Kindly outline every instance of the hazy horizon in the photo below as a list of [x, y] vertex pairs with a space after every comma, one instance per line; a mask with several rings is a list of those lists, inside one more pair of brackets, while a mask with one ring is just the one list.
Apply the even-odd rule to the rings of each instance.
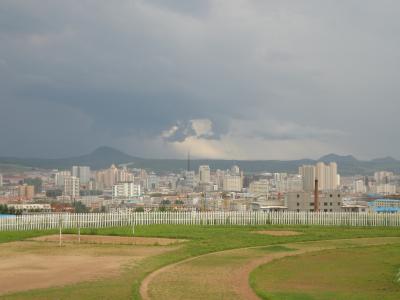
[[[130, 156], [145, 159], [159, 159], [161, 160], [166, 159], [187, 160], [189, 154], [187, 153], [180, 157], [170, 157], [164, 156], [154, 157], [143, 155], [137, 155], [134, 153], [130, 153], [114, 147], [102, 145], [96, 148], [91, 151], [72, 156], [54, 157], [28, 156], [14, 156], [15, 158], [22, 159], [65, 159], [89, 155], [99, 150], [108, 150], [121, 152]], [[349, 154], [327, 153], [318, 157], [301, 157], [290, 159], [282, 159], [282, 161], [287, 161], [308, 160], [312, 160], [317, 161], [322, 159], [328, 156], [337, 156], [342, 158], [350, 156], [360, 161], [368, 161], [376, 159], [397, 159], [391, 156], [376, 157], [369, 159], [363, 159], [356, 156], [357, 155]], [[273, 160], [268, 158], [262, 159], [247, 159], [225, 158], [216, 158], [200, 157], [194, 156], [190, 153], [190, 160], [216, 160], [241, 161], [245, 161], [266, 160], [264, 161]], [[0, 158], [10, 158], [13, 156], [0, 156]]]

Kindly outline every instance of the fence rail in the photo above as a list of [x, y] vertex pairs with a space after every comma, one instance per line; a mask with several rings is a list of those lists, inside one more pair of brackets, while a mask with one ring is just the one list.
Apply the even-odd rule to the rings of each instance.
[[265, 225], [269, 224], [288, 225], [314, 225], [337, 226], [385, 226], [400, 227], [400, 214], [355, 213], [337, 212], [321, 212], [317, 213], [313, 212], [135, 212], [131, 213], [102, 213], [68, 214], [69, 213], [51, 214], [23, 215], [10, 218], [4, 218], [0, 219], [0, 231], [37, 230], [63, 228], [92, 228], [113, 227], [137, 225], [166, 224], [197, 225]]

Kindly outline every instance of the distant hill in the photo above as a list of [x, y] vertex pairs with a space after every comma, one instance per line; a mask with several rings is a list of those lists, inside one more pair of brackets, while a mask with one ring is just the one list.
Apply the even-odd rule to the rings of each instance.
[[[338, 163], [338, 170], [340, 174], [344, 176], [357, 175], [370, 175], [379, 170], [386, 170], [400, 173], [400, 161], [390, 157], [380, 158], [367, 161], [358, 160], [352, 155], [342, 156], [334, 154], [329, 154], [322, 157], [318, 160], [305, 159], [297, 160], [225, 160], [199, 159], [195, 159], [191, 161], [191, 170], [197, 170], [200, 165], [207, 164], [213, 169], [227, 169], [236, 164], [247, 173], [266, 172], [286, 172], [295, 173], [298, 171], [298, 167], [304, 164], [314, 164], [319, 161], [328, 162], [334, 161]], [[116, 149], [109, 147], [101, 147], [88, 154], [69, 158], [53, 159], [26, 158], [6, 157], [0, 157], [0, 165], [10, 165], [34, 168], [53, 169], [66, 169], [70, 168], [74, 165], [86, 165], [95, 170], [109, 167], [112, 164], [130, 164], [134, 167], [157, 171], [171, 172], [186, 169], [187, 161], [184, 159], [147, 159], [129, 155]]]
[[85, 155], [67, 158], [53, 159], [29, 158], [4, 157], [0, 159], [0, 163], [17, 165], [35, 168], [54, 169], [61, 169], [70, 168], [74, 165], [84, 165], [89, 166], [94, 169], [99, 169], [108, 167], [112, 164], [118, 164], [134, 162], [142, 159], [134, 157], [113, 148], [104, 146], [98, 148], [92, 152]]

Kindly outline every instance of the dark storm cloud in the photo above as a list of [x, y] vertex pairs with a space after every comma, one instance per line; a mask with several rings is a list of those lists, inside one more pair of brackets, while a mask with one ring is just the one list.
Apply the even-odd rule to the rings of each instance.
[[[0, 155], [60, 156], [88, 151], [99, 145], [122, 145], [126, 151], [139, 155], [143, 153], [163, 156], [163, 150], [158, 142], [160, 138], [168, 143], [182, 143], [192, 138], [228, 145], [234, 142], [243, 147], [258, 138], [267, 141], [295, 141], [299, 151], [304, 151], [311, 139], [324, 145], [297, 156], [316, 156], [330, 147], [334, 150], [366, 156], [396, 155], [400, 146], [394, 139], [400, 92], [398, 83], [400, 58], [398, 54], [400, 23], [397, 18], [400, 6], [397, 1], [295, 1], [163, 1], [159, 0], [105, 1], [4, 1], [0, 2]], [[212, 125], [212, 134], [193, 134], [192, 120], [208, 120]], [[268, 158], [269, 145], [259, 145], [259, 155]], [[178, 124], [178, 130], [169, 136], [162, 138], [162, 134]], [[282, 158], [290, 155], [281, 150]], [[174, 150], [167, 150], [172, 157]]]
[[199, 17], [206, 17], [210, 10], [210, 1], [206, 0], [193, 0], [189, 1], [173, 0], [148, 0], [148, 3], [151, 3], [157, 7], [161, 7], [169, 10], [183, 14], [186, 14], [190, 16]]

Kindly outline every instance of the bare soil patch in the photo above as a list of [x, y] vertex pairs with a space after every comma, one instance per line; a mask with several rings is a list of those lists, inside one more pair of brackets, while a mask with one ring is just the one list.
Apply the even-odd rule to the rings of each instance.
[[0, 294], [33, 289], [57, 286], [115, 276], [119, 275], [121, 266], [129, 262], [129, 257], [107, 256], [92, 257], [87, 255], [81, 256], [54, 256], [23, 255], [13, 258], [5, 259], [0, 260]]
[[[110, 244], [119, 244], [152, 245], [158, 245], [162, 246], [180, 243], [186, 241], [181, 239], [160, 238], [148, 237], [134, 237], [112, 236], [90, 235], [80, 235], [80, 243]], [[35, 241], [54, 242], [59, 242], [59, 235], [49, 235], [30, 239]], [[62, 242], [74, 243], [78, 243], [78, 235], [74, 234], [62, 234]]]
[[165, 246], [127, 245], [120, 244], [116, 245], [96, 244], [79, 244], [67, 243], [60, 247], [56, 244], [51, 242], [24, 241], [0, 244], [0, 295], [10, 293], [41, 288], [46, 288], [102, 279], [107, 278], [111, 278], [119, 276], [123, 271], [148, 257], [177, 249], [177, 247]]
[[272, 230], [264, 230], [262, 231], [255, 231], [255, 233], [260, 234], [264, 234], [274, 236], [294, 236], [301, 235], [304, 233], [295, 231]]

